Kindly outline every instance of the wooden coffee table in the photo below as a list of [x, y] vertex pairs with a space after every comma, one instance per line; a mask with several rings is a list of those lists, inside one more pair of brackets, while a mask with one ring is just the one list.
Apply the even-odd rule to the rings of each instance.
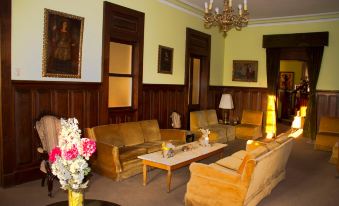
[[185, 152], [181, 151], [181, 147], [189, 144], [183, 145], [175, 149], [175, 156], [170, 158], [163, 158], [161, 151], [156, 152], [139, 156], [137, 158], [142, 159], [143, 167], [143, 185], [145, 186], [147, 183], [147, 178], [148, 166], [149, 166], [169, 171], [168, 172], [167, 177], [167, 192], [170, 192], [171, 181], [172, 175], [172, 171], [181, 168], [190, 164], [190, 163], [198, 161], [214, 155], [219, 153], [222, 157], [224, 149], [228, 144], [214, 143], [212, 146], [206, 147], [199, 146], [198, 142], [188, 143], [193, 145], [193, 149]]

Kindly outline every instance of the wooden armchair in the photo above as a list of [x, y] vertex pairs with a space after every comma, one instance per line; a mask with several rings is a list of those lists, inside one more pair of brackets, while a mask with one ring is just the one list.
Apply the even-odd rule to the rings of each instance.
[[51, 167], [49, 161], [49, 154], [52, 149], [58, 145], [58, 138], [60, 130], [60, 121], [61, 120], [56, 117], [52, 116], [43, 116], [40, 120], [36, 122], [36, 126], [35, 127], [39, 136], [40, 140], [40, 143], [37, 149], [40, 155], [41, 160], [40, 169], [43, 173], [41, 185], [44, 186], [46, 178], [47, 178], [48, 193], [48, 196], [52, 197], [53, 183], [53, 182], [56, 177], [56, 176], [52, 174]]

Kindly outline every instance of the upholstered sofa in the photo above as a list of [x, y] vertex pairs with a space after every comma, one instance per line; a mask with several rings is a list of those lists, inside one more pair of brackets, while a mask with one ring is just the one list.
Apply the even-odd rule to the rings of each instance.
[[315, 149], [319, 150], [328, 151], [332, 151], [333, 146], [335, 145], [338, 140], [339, 142], [339, 118], [329, 117], [321, 117], [320, 119], [320, 123], [318, 132], [316, 136], [315, 147]]
[[211, 142], [216, 142], [223, 143], [234, 140], [235, 136], [234, 135], [234, 128], [230, 127], [229, 125], [219, 124], [218, 125], [218, 120], [216, 112], [216, 110], [212, 109], [210, 110], [202, 110], [198, 111], [190, 112], [190, 131], [194, 134], [196, 138], [195, 137], [196, 140], [200, 138], [202, 134], [199, 130], [201, 128], [205, 129], [209, 129], [211, 133], [209, 136]]
[[236, 138], [245, 139], [249, 140], [250, 139], [256, 139], [260, 137], [262, 137], [262, 123], [263, 113], [262, 111], [248, 110], [243, 110], [241, 122], [241, 124], [237, 125], [235, 129], [235, 134]]
[[97, 149], [97, 153], [92, 162], [92, 166], [95, 172], [118, 181], [142, 172], [142, 164], [141, 160], [137, 158], [137, 156], [161, 150], [161, 145], [163, 141], [171, 141], [174, 145], [184, 144], [186, 141], [186, 130], [168, 129], [160, 129], [157, 120], [146, 120], [144, 121], [123, 123], [119, 124], [115, 124], [103, 125], [85, 129], [85, 136], [96, 141]]
[[187, 185], [187, 191], [185, 195], [185, 206], [210, 206], [220, 205], [230, 206], [228, 205], [237, 206], [243, 205], [252, 206], [257, 205], [263, 198], [270, 194], [271, 190], [281, 181], [285, 178], [285, 169], [293, 144], [293, 138], [288, 137], [288, 134], [281, 134], [276, 141], [268, 143], [253, 142], [251, 145], [247, 146], [246, 150], [242, 150], [209, 165], [198, 163], [192, 163], [190, 166], [191, 177]]

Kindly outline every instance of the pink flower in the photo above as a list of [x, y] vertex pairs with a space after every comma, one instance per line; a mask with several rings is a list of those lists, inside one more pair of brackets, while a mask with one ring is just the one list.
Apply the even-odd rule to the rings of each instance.
[[81, 141], [82, 150], [82, 154], [81, 155], [88, 158], [94, 153], [96, 149], [96, 145], [95, 141], [91, 140], [87, 138], [82, 138]]
[[78, 154], [78, 150], [74, 144], [71, 149], [66, 151], [65, 151], [63, 155], [66, 160], [71, 160], [77, 157], [79, 153]]
[[49, 155], [49, 160], [52, 164], [56, 161], [56, 157], [59, 156], [60, 158], [61, 154], [61, 149], [58, 147], [54, 147], [56, 148], [53, 148]]

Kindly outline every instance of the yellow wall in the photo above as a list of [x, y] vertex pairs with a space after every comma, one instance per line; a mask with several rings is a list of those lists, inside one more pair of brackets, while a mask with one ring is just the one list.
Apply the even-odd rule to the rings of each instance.
[[298, 84], [300, 83], [302, 71], [303, 63], [302, 61], [292, 60], [281, 60], [280, 63], [280, 72], [293, 72], [294, 74], [294, 84]]
[[[329, 31], [329, 46], [325, 47], [322, 64], [317, 86], [317, 89], [322, 90], [339, 90], [339, 82], [337, 78], [339, 74], [339, 60], [338, 56], [339, 40], [339, 21], [323, 22], [304, 23], [294, 24], [275, 25], [263, 26], [253, 26], [245, 28], [241, 31], [235, 31], [233, 30], [229, 32], [225, 40], [224, 71], [224, 78], [223, 85], [230, 86], [259, 87], [267, 87], [266, 74], [266, 56], [265, 49], [262, 48], [262, 41], [263, 35], [274, 34], [302, 33], [311, 32]], [[254, 83], [238, 82], [232, 81], [232, 60], [259, 60], [258, 67], [258, 82]]]
[[[102, 37], [103, 1], [97, 0], [17, 0], [13, 0], [12, 17], [12, 79], [19, 80], [72, 81], [101, 82], [101, 59]], [[131, 8], [145, 13], [144, 54], [143, 79], [143, 83], [175, 84], [184, 84], [185, 64], [185, 49], [186, 27], [188, 27], [208, 33], [212, 34], [211, 68], [210, 83], [213, 85], [222, 85], [223, 79], [224, 39], [217, 29], [208, 30], [204, 29], [202, 19], [183, 12], [162, 3], [158, 0], [149, 0], [145, 1], [135, 0], [110, 0], [110, 2]], [[42, 52], [43, 28], [43, 18], [44, 8], [60, 11], [80, 16], [85, 18], [83, 46], [82, 71], [82, 79], [41, 78]], [[158, 45], [162, 45], [174, 48], [173, 71], [173, 75], [157, 73], [158, 51]]]

